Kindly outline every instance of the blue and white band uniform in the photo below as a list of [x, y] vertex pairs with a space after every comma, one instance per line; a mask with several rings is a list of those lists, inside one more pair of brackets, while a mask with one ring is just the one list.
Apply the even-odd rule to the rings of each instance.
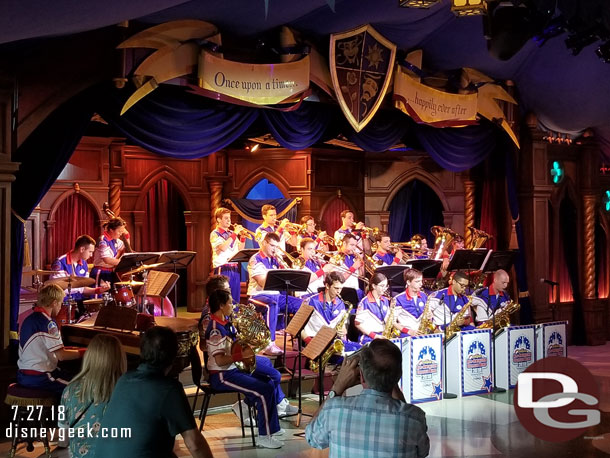
[[[327, 302], [323, 291], [315, 295], [311, 296], [308, 300], [309, 305], [314, 309], [304, 329], [304, 334], [309, 337], [315, 336], [320, 329], [325, 326], [335, 329], [339, 323], [344, 317], [347, 312], [345, 303], [339, 297], [335, 297], [332, 302]], [[362, 346], [358, 343], [342, 339], [344, 343], [344, 347], [345, 351], [354, 351]]]
[[388, 266], [401, 263], [400, 262], [400, 260], [392, 254], [388, 252], [382, 255], [381, 253], [377, 252], [371, 257], [377, 261], [382, 261], [383, 264], [379, 265], [382, 266]]
[[[432, 294], [432, 298], [430, 300], [430, 307], [432, 312], [434, 325], [444, 328], [445, 323], [448, 325], [452, 320], [462, 309], [470, 301], [466, 295], [457, 295], [453, 293], [451, 285], [450, 287], [439, 290]], [[467, 310], [462, 317], [466, 319], [470, 317], [470, 310]], [[462, 329], [472, 329], [472, 326], [463, 326]]]
[[301, 270], [314, 274], [316, 278], [309, 283], [307, 291], [299, 293], [295, 293], [299, 296], [309, 296], [317, 293], [320, 288], [324, 288], [324, 272], [319, 262], [313, 259], [308, 259], [305, 264]]
[[[358, 277], [359, 273], [357, 268], [354, 272], [348, 274], [348, 272], [341, 270], [340, 273], [347, 277], [343, 283], [343, 287], [347, 287], [356, 289], [356, 290], [360, 289], [359, 286], [359, 281]], [[356, 259], [354, 255], [345, 255], [344, 259], [342, 264], [343, 268], [349, 270], [354, 264]]]
[[94, 252], [94, 267], [90, 274], [91, 277], [96, 279], [96, 284], [99, 285], [99, 281], [102, 280], [114, 283], [116, 279], [113, 266], [104, 262], [104, 258], [117, 258], [119, 253], [124, 251], [124, 243], [119, 239], [112, 239], [106, 232], [99, 239]]
[[370, 292], [360, 301], [358, 306], [355, 319], [358, 327], [361, 330], [360, 343], [364, 345], [374, 339], [374, 335], [381, 335], [385, 327], [385, 321], [389, 311], [389, 302], [388, 298], [381, 296], [378, 303]]
[[410, 330], [418, 330], [420, 323], [422, 314], [428, 297], [425, 293], [421, 292], [414, 298], [409, 295], [408, 291], [404, 291], [396, 296], [395, 295], [396, 304], [394, 313], [396, 321], [402, 328], [406, 328]]
[[315, 243], [315, 250], [320, 249], [321, 245], [323, 245], [322, 241], [320, 240], [316, 234], [310, 234], [306, 233], [305, 235], [301, 235], [300, 232], [297, 236], [297, 247], [301, 247], [301, 242], [304, 238], [308, 238], [312, 239]]
[[[241, 278], [238, 263], [230, 263], [229, 260], [239, 251], [240, 241], [239, 237], [234, 232], [225, 230], [220, 227], [210, 233], [210, 241], [212, 249], [212, 261], [214, 273], [218, 275], [223, 275], [228, 278], [232, 297], [234, 302], [239, 303], [241, 294], [240, 287]], [[220, 245], [231, 239], [233, 240], [224, 251], [220, 250]]]
[[477, 324], [484, 322], [491, 318], [495, 315], [510, 302], [510, 296], [505, 292], [495, 292], [492, 284], [490, 286], [475, 292], [472, 300], [476, 316], [475, 320]]
[[277, 406], [285, 397], [280, 385], [281, 381], [281, 375], [272, 365], [269, 359], [262, 356], [256, 356], [256, 370], [251, 374], [239, 371], [233, 363], [223, 366], [217, 364], [215, 356], [221, 354], [230, 355], [231, 346], [236, 338], [236, 330], [230, 322], [219, 319], [213, 314], [205, 334], [208, 355], [207, 367], [210, 374], [210, 383], [213, 388], [220, 391], [235, 390], [244, 394], [249, 405], [256, 404], [257, 410], [257, 423], [260, 436], [277, 433], [280, 429]]
[[271, 226], [263, 227], [265, 226], [261, 225], [256, 228], [255, 234], [255, 238], [257, 242], [261, 245], [267, 233], [276, 232], [279, 237], [280, 237], [280, 241], [278, 245], [282, 250], [286, 251], [286, 240], [290, 239], [290, 234], [286, 231], [282, 229], [275, 232], [275, 228]]
[[351, 233], [355, 238], [357, 243], [357, 247], [361, 250], [363, 249], [363, 244], [361, 235], [359, 231], [352, 231], [352, 229], [343, 229], [339, 228], [341, 229], [336, 230], [334, 234], [335, 245], [338, 247], [343, 239], [347, 233]]
[[[55, 273], [49, 278], [53, 279], [71, 276], [84, 277], [88, 277], [88, 264], [82, 259], [75, 263], [71, 258], [69, 251], [67, 254], [61, 256], [54, 261], [51, 268]], [[72, 288], [71, 291], [72, 299], [77, 300], [81, 300], [83, 297], [83, 292], [84, 288]], [[66, 296], [65, 300], [70, 299]]]

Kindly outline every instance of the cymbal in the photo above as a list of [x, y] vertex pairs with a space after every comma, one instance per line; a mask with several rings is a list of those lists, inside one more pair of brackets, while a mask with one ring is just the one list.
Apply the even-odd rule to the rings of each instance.
[[57, 274], [57, 272], [56, 271], [44, 270], [40, 269], [37, 269], [29, 271], [25, 272], [22, 272], [22, 275], [28, 275], [32, 276], [39, 275], [50, 275]]
[[140, 266], [136, 268], [121, 274], [121, 276], [130, 275], [141, 272], [145, 270], [148, 270], [156, 268], [161, 266], [166, 263], [160, 262], [162, 263], [156, 263], [147, 265], [145, 264]]
[[90, 286], [95, 284], [95, 279], [88, 277], [77, 277], [73, 276], [71, 277], [61, 277], [48, 280], [44, 283], [44, 287], [51, 284], [57, 284], [63, 289], [68, 289], [69, 285], [72, 289]]
[[115, 285], [128, 286], [132, 287], [145, 285], [144, 284], [144, 282], [136, 281], [127, 281], [123, 282], [118, 282], [114, 283]]

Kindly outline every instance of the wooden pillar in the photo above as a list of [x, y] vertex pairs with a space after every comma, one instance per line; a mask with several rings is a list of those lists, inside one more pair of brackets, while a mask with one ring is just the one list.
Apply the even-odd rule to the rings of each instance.
[[110, 210], [118, 217], [120, 216], [121, 208], [121, 196], [122, 180], [118, 178], [111, 178], [109, 185], [109, 202]]
[[588, 192], [582, 194], [583, 216], [584, 223], [582, 236], [583, 242], [583, 299], [596, 299], [595, 284], [596, 280], [595, 261], [595, 223], [596, 195]]
[[223, 184], [226, 178], [227, 177], [207, 177], [207, 181], [210, 191], [210, 218], [211, 227], [215, 227], [216, 223], [214, 216], [215, 213], [218, 208], [222, 207], [223, 191]]
[[469, 228], [475, 226], [475, 184], [473, 180], [471, 180], [468, 173], [463, 177], [464, 197], [464, 237], [465, 247], [471, 246], [472, 240], [472, 234]]

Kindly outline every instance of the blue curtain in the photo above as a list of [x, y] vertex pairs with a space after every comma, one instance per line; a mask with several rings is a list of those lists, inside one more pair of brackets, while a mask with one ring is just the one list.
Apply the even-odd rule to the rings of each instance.
[[[27, 219], [42, 198], [50, 188], [66, 165], [83, 134], [94, 112], [92, 100], [92, 91], [86, 90], [57, 109], [25, 140], [12, 157], [12, 161], [21, 163], [19, 170], [15, 173], [16, 178], [12, 186], [12, 210], [23, 219]], [[13, 215], [11, 221], [11, 268], [10, 331], [18, 332], [19, 299], [23, 258], [24, 227], [20, 220]], [[16, 348], [17, 342], [12, 338], [11, 343], [12, 349]], [[16, 337], [11, 332], [11, 338]]]
[[346, 137], [365, 151], [374, 152], [385, 152], [393, 146], [401, 142], [403, 138], [411, 128], [417, 128], [417, 126], [405, 115], [398, 111], [379, 111], [369, 123], [359, 132], [354, 131], [352, 127], [346, 122], [343, 130]]
[[[285, 199], [283, 198], [279, 199], [233, 199], [231, 200], [242, 217], [252, 221], [262, 221], [261, 211], [262, 205], [271, 204], [276, 208], [279, 220], [279, 215], [290, 205], [294, 203], [294, 199]], [[280, 218], [287, 218], [294, 223], [297, 213], [297, 208], [295, 204], [286, 214]], [[256, 226], [261, 224], [260, 222]]]
[[444, 225], [443, 210], [442, 204], [435, 192], [424, 183], [418, 180], [413, 180], [405, 185], [395, 196], [392, 201], [389, 208], [390, 214], [389, 224], [388, 228], [392, 241], [408, 241], [415, 234], [419, 233], [425, 236], [428, 242], [429, 247], [434, 246], [434, 239], [430, 232], [430, 228], [435, 225]]

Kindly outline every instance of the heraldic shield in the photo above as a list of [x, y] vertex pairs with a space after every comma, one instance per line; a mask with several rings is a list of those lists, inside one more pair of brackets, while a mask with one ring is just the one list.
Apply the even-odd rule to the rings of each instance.
[[330, 67], [332, 80], [336, 96], [343, 111], [353, 128], [357, 131], [362, 130], [372, 118], [380, 106], [387, 91], [392, 75], [395, 60], [396, 46], [378, 33], [368, 24], [355, 29], [331, 35], [330, 42]]

